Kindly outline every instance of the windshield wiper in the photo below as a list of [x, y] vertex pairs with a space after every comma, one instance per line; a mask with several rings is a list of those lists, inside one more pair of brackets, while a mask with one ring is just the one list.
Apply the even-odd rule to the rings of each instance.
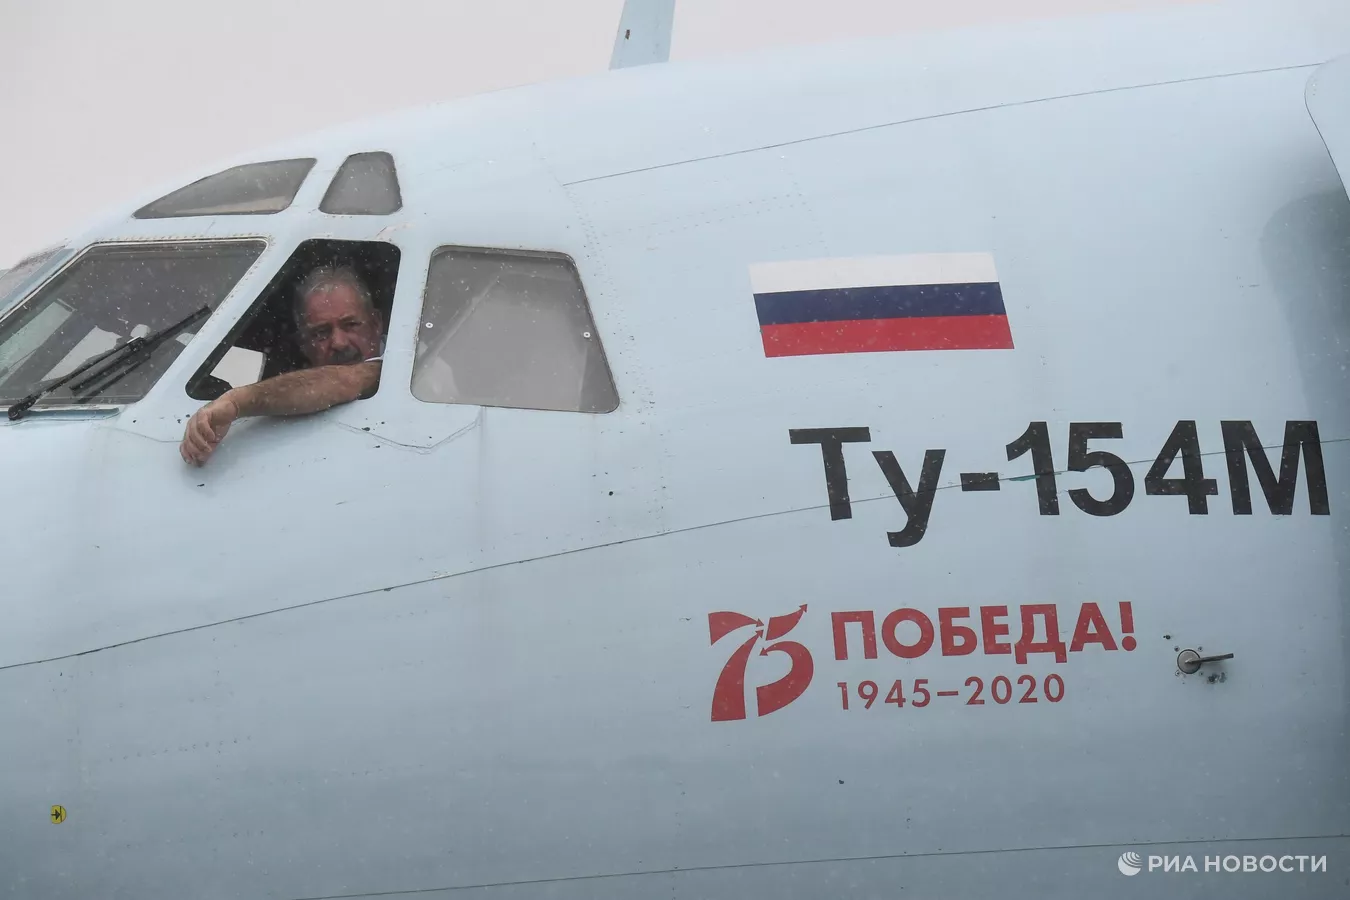
[[164, 328], [141, 337], [134, 338], [87, 361], [69, 373], [42, 386], [8, 408], [8, 419], [19, 420], [43, 397], [97, 367], [97, 371], [71, 386], [71, 391], [74, 395], [83, 388], [112, 371], [116, 364], [123, 362], [128, 363], [111, 383], [100, 386], [99, 391], [118, 380], [148, 358], [151, 352], [163, 342], [200, 320], [209, 317], [211, 310], [209, 306], [203, 306], [185, 318]]
[[[105, 391], [151, 357], [153, 351], [179, 333], [211, 315], [211, 307], [204, 306], [182, 320], [167, 327], [128, 342], [124, 347], [124, 352], [107, 361], [106, 365], [80, 381], [70, 384], [69, 389], [73, 395], [82, 399]], [[93, 389], [90, 384], [98, 384]], [[106, 377], [113, 372], [111, 379]]]

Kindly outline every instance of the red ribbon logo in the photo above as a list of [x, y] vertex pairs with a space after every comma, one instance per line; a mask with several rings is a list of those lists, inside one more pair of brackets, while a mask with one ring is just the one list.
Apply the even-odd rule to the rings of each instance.
[[789, 705], [805, 692], [814, 674], [814, 664], [809, 650], [799, 642], [779, 640], [793, 630], [806, 612], [807, 606], [803, 606], [789, 614], [770, 618], [766, 630], [763, 621], [735, 612], [723, 611], [709, 614], [710, 643], [714, 645], [731, 633], [753, 625], [756, 631], [734, 651], [723, 668], [715, 687], [711, 711], [712, 721], [732, 721], [746, 719], [745, 675], [755, 645], [762, 639], [769, 642], [759, 650], [759, 656], [767, 656], [772, 653], [784, 653], [791, 659], [791, 666], [787, 674], [775, 682], [755, 688], [757, 715], [762, 717]]

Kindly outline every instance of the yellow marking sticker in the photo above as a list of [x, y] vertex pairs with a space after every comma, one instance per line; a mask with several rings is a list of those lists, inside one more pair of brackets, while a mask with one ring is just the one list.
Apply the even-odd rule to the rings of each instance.
[[65, 807], [58, 805], [54, 805], [51, 809], [51, 820], [53, 824], [60, 824], [65, 821], [67, 813]]

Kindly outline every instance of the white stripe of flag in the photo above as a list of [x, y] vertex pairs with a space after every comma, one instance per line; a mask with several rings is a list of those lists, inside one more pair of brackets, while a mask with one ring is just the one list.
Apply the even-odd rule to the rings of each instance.
[[898, 285], [988, 283], [998, 282], [993, 256], [986, 252], [938, 253], [786, 261], [752, 264], [750, 270], [753, 293], [757, 294], [859, 287], [880, 287]]

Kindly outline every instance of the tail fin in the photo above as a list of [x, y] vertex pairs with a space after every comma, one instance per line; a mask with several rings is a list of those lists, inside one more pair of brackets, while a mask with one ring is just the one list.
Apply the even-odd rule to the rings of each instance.
[[675, 0], [625, 0], [611, 61], [610, 68], [615, 69], [668, 61], [673, 27]]

